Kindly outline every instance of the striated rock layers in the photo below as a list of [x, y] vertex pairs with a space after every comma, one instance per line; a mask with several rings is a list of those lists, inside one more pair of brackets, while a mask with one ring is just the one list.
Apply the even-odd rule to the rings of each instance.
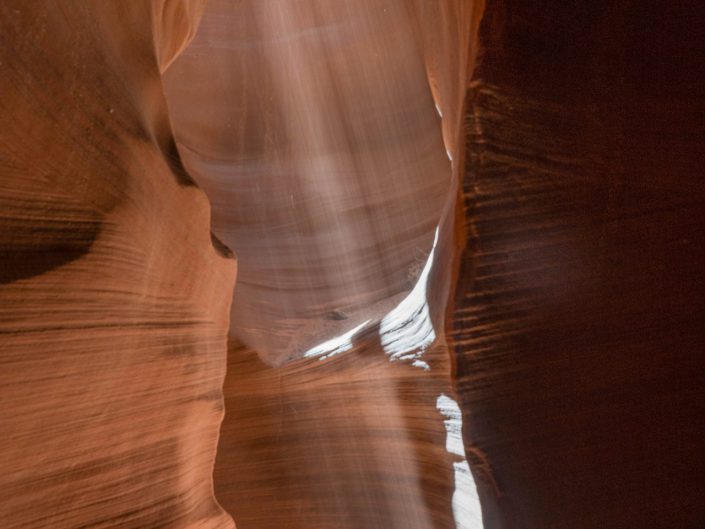
[[[468, 462], [475, 471], [487, 529], [700, 529], [705, 521], [701, 424], [705, 340], [703, 140], [703, 9], [698, 2], [577, 2], [490, 0], [479, 34], [483, 45], [466, 104], [466, 81], [478, 48], [472, 40], [484, 2], [444, 0], [132, 1], [5, 1], [0, 4], [0, 523], [3, 528], [232, 528], [234, 523], [214, 499], [214, 490], [244, 529], [461, 528], [479, 526]], [[241, 254], [241, 279], [231, 308], [236, 260], [210, 231], [211, 202], [214, 231]], [[216, 460], [225, 379], [227, 414]], [[469, 141], [464, 167], [462, 117], [466, 117]], [[451, 374], [464, 415], [465, 448]]]
[[468, 157], [464, 188], [468, 241], [463, 257], [450, 340], [457, 355], [457, 382], [480, 487], [487, 528], [558, 529], [699, 529], [705, 522], [705, 499], [702, 429], [705, 358], [705, 183], [703, 179], [705, 86], [703, 8], [702, 2], [592, 2], [497, 0], [488, 2], [480, 34], [482, 48], [468, 100]]
[[359, 340], [350, 351], [325, 359], [303, 359], [278, 368], [265, 364], [256, 353], [233, 342], [229, 351], [227, 376], [224, 388], [226, 408], [215, 468], [215, 488], [219, 503], [234, 516], [239, 529], [432, 529], [475, 529], [481, 525], [480, 507], [462, 448], [460, 415], [450, 386], [448, 350], [437, 344], [423, 355], [429, 367], [425, 371], [408, 363], [392, 362], [382, 353], [378, 340]]
[[[216, 492], [243, 527], [434, 528], [470, 527], [480, 515], [460, 438], [460, 413], [454, 398], [442, 328], [453, 243], [452, 225], [459, 170], [461, 110], [470, 55], [469, 27], [476, 12], [469, 3], [368, 1], [346, 3], [312, 2], [134, 2], [8, 2], [0, 6], [1, 49], [0, 152], [0, 417], [1, 433], [0, 519], [4, 528], [151, 527], [233, 527], [232, 521], [214, 499], [212, 474], [223, 403], [226, 337], [235, 270], [234, 258], [209, 232], [210, 207], [190, 176], [204, 186], [214, 207], [214, 224], [247, 263], [237, 292], [232, 333], [258, 346], [257, 352], [232, 342], [227, 385], [228, 420], [219, 447]], [[321, 345], [341, 332], [350, 334], [342, 347]], [[274, 365], [306, 353], [308, 357], [278, 369]], [[162, 75], [168, 80], [169, 112], [163, 92]]]
[[453, 225], [462, 157], [462, 112], [468, 70], [472, 64], [471, 27], [477, 22], [480, 3], [371, 0], [336, 2], [326, 1], [208, 2], [195, 40], [165, 73], [166, 92], [178, 145], [186, 167], [212, 200], [214, 231], [238, 253], [239, 270], [232, 311], [231, 339], [225, 388], [226, 411], [215, 470], [216, 496], [241, 529], [470, 529], [481, 523], [479, 505], [460, 437], [461, 422], [451, 383], [451, 365], [442, 330], [455, 241]]
[[165, 64], [185, 43], [198, 6], [177, 2], [105, 2], [42, 2], [8, 1], [0, 4], [0, 367], [0, 524], [3, 528], [152, 527], [233, 528], [233, 522], [214, 501], [211, 475], [223, 405], [222, 393], [228, 313], [235, 276], [235, 260], [209, 233], [210, 212], [207, 198], [189, 181], [176, 152], [165, 107], [158, 58]]
[[[165, 85], [178, 146], [186, 167], [212, 200], [214, 232], [237, 252], [240, 266], [230, 332], [274, 365], [298, 358], [325, 341], [356, 329], [374, 326], [410, 294], [432, 252], [436, 230], [454, 206], [456, 185], [451, 158], [456, 154], [470, 47], [469, 43], [473, 3], [394, 0], [243, 2], [215, 0], [208, 3], [196, 38], [165, 74]], [[382, 326], [382, 334], [404, 323], [399, 321]], [[434, 315], [440, 318], [445, 306], [439, 304]]]

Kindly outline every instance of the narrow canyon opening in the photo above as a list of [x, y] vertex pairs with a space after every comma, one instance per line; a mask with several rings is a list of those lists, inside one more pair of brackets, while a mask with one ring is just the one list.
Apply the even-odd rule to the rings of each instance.
[[[314, 520], [326, 527], [481, 528], [480, 506], [459, 436], [463, 423], [453, 396], [451, 359], [445, 341], [445, 320], [453, 274], [457, 203], [464, 155], [463, 102], [472, 59], [472, 30], [480, 11], [472, 4], [366, 0], [359, 2], [234, 2], [211, 0], [202, 13], [196, 35], [163, 74], [172, 127], [184, 166], [211, 200], [213, 232], [238, 255], [238, 277], [232, 304], [224, 420], [215, 468], [215, 492], [222, 506], [234, 515], [239, 527], [310, 527]], [[304, 514], [292, 517], [293, 505]]]

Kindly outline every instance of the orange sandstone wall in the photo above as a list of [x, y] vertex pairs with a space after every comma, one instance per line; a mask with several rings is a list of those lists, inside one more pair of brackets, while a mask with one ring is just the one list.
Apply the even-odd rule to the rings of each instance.
[[210, 208], [204, 195], [189, 182], [175, 154], [163, 96], [158, 57], [164, 60], [185, 44], [188, 18], [178, 2], [40, 2], [10, 1], [0, 4], [0, 480], [0, 524], [3, 528], [150, 527], [233, 528], [233, 523], [213, 499], [212, 472], [219, 426], [223, 415], [222, 381], [224, 376], [229, 305], [235, 277], [235, 260], [209, 234]]

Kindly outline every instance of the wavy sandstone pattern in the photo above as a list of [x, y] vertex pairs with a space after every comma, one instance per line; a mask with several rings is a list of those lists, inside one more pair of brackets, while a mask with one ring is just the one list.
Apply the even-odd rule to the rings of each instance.
[[703, 183], [705, 89], [703, 5], [697, 2], [578, 2], [496, 0], [488, 2], [480, 33], [482, 48], [468, 100], [468, 157], [464, 188], [468, 244], [463, 256], [449, 341], [457, 357], [456, 377], [465, 419], [468, 453], [474, 461], [487, 528], [575, 529], [700, 528], [705, 520], [701, 423], [705, 366], [705, 281], [701, 278], [705, 256], [705, 187]]
[[410, 2], [403, 0], [244, 2], [213, 0], [206, 7], [197, 37], [165, 74], [168, 101], [180, 152], [189, 171], [212, 200], [214, 232], [239, 254], [238, 290], [233, 302], [231, 333], [275, 365], [301, 356], [322, 342], [361, 326], [373, 327], [411, 292], [432, 249], [436, 229], [453, 206], [457, 182], [450, 156], [459, 152], [457, 145], [467, 71], [472, 4], [468, 2]]
[[[698, 2], [576, 2], [495, 0], [462, 0], [262, 0], [44, 1], [8, 0], [0, 4], [0, 524], [4, 528], [227, 528], [252, 529], [476, 529], [701, 528], [705, 520], [701, 423], [705, 341], [703, 135], [703, 9]], [[237, 289], [233, 253], [210, 232], [211, 202], [213, 230], [239, 254]]]
[[[227, 527], [233, 524], [213, 498], [212, 467], [222, 408], [226, 320], [234, 278], [234, 264], [223, 245], [208, 234], [210, 209], [181, 161], [162, 94], [161, 73], [178, 72], [178, 59], [205, 16], [205, 37], [217, 3], [167, 1], [136, 5], [110, 1], [96, 5], [14, 3], [2, 5], [3, 49], [3, 144], [8, 146], [2, 160], [2, 413], [3, 435], [2, 520], [5, 527]], [[358, 237], [358, 243], [378, 248], [371, 255], [342, 253], [326, 265], [349, 271], [367, 268], [367, 279], [344, 288], [329, 303], [354, 307], [322, 312], [346, 329], [362, 315], [372, 323], [347, 354], [321, 362], [320, 354], [279, 370], [264, 365], [253, 352], [233, 346], [228, 391], [229, 420], [222, 440], [217, 487], [229, 510], [242, 515], [242, 526], [361, 527], [455, 527], [462, 498], [454, 493], [459, 471], [468, 494], [474, 492], [460, 442], [459, 415], [450, 387], [448, 355], [427, 314], [421, 321], [423, 348], [404, 332], [405, 318], [417, 320], [426, 300], [391, 325], [378, 321], [405, 297], [430, 263], [435, 227], [451, 214], [458, 173], [445, 152], [456, 153], [469, 40], [464, 28], [473, 10], [447, 2], [436, 5], [364, 2], [341, 15], [353, 38], [342, 51], [320, 48], [321, 59], [337, 54], [343, 61], [314, 95], [322, 105], [356, 60], [359, 75], [338, 103], [318, 110], [319, 124], [338, 124], [339, 132], [311, 129], [307, 141], [324, 141], [316, 156], [330, 156], [325, 142], [338, 136], [338, 167], [363, 167], [350, 174], [372, 190], [350, 196], [371, 227], [385, 227], [383, 238]], [[314, 14], [341, 17], [319, 2], [283, 4], [286, 28]], [[428, 284], [440, 286], [430, 303], [435, 324], [441, 321], [448, 281], [436, 268]], [[181, 113], [197, 102], [203, 121], [208, 100], [172, 100], [171, 109], [178, 128]], [[259, 310], [252, 321], [273, 333], [286, 327]], [[392, 105], [374, 104], [364, 114], [358, 104], [377, 92]], [[300, 454], [304, 466], [272, 460], [293, 450]], [[219, 123], [213, 119], [177, 129], [193, 133]], [[293, 355], [335, 334], [331, 325]], [[286, 424], [287, 436], [265, 434], [272, 422]], [[439, 48], [434, 33], [443, 27], [456, 28]], [[300, 295], [292, 303], [309, 311], [316, 302]], [[302, 90], [293, 104], [312, 105], [311, 95]], [[248, 201], [230, 203], [229, 215], [247, 209]], [[255, 127], [235, 141], [260, 141]], [[343, 214], [336, 202], [327, 205], [329, 216]], [[276, 39], [281, 27], [272, 26], [263, 31]], [[449, 70], [443, 50], [455, 49]], [[326, 275], [327, 289], [344, 287]], [[257, 196], [274, 200], [275, 187]], [[278, 290], [272, 302], [279, 304], [287, 289]], [[330, 40], [325, 26], [310, 28]], [[203, 87], [204, 71], [190, 80]], [[369, 76], [365, 64], [376, 60], [376, 69]], [[300, 50], [303, 69], [311, 51]], [[278, 285], [275, 273], [260, 278]], [[196, 177], [209, 189], [208, 180], [195, 170]], [[209, 191], [217, 206], [220, 192]], [[321, 238], [322, 224], [311, 235]], [[269, 347], [257, 352], [271, 358]], [[387, 340], [375, 337], [386, 328]], [[253, 2], [248, 11], [264, 9]]]
[[233, 343], [229, 352], [228, 371], [224, 388], [227, 411], [221, 434], [215, 472], [215, 489], [222, 506], [233, 514], [240, 529], [299, 528], [446, 529], [479, 527], [480, 514], [473, 484], [463, 456], [458, 420], [453, 415], [453, 393], [449, 383], [448, 352], [444, 347], [433, 347], [424, 357], [431, 367], [428, 371], [398, 362], [390, 362], [374, 341], [363, 341], [347, 352], [324, 361], [318, 359], [302, 360], [275, 369], [260, 360], [255, 352]]
[[[0, 94], [0, 168], [0, 364], [1, 424], [0, 524], [3, 528], [120, 527], [234, 527], [231, 520], [214, 501], [211, 475], [223, 405], [222, 392], [228, 312], [235, 275], [235, 260], [213, 246], [209, 232], [209, 206], [204, 195], [184, 180], [176, 159], [163, 149], [172, 142], [152, 33], [163, 12], [182, 8], [179, 2], [17, 2], [0, 4]], [[186, 33], [166, 31], [157, 46], [166, 51], [180, 48]]]

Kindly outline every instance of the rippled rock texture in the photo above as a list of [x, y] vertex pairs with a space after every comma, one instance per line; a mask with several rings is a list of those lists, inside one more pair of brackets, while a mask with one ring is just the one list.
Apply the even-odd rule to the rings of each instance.
[[705, 240], [704, 131], [703, 6], [697, 2], [576, 2], [499, 0], [488, 2], [480, 34], [482, 48], [468, 100], [468, 153], [464, 192], [467, 209], [467, 247], [463, 255], [450, 341], [457, 355], [456, 377], [470, 446], [488, 528], [577, 529], [700, 528], [705, 521], [702, 416], [705, 333]]
[[436, 345], [424, 355], [431, 369], [423, 371], [411, 365], [390, 362], [381, 351], [378, 342], [362, 340], [349, 351], [326, 360], [300, 360], [278, 369], [268, 365], [254, 352], [235, 343], [231, 344], [225, 388], [227, 413], [222, 428], [215, 470], [215, 488], [219, 501], [235, 518], [239, 528], [272, 529], [282, 527], [306, 529], [411, 528], [481, 528], [481, 515], [474, 484], [467, 465], [460, 432], [460, 412], [449, 383], [448, 350]]
[[[433, 250], [434, 234], [455, 199], [451, 157], [457, 150], [458, 126], [467, 70], [472, 4], [452, 2], [410, 2], [406, 0], [239, 2], [212, 0], [206, 9], [196, 38], [165, 74], [166, 90], [178, 145], [186, 167], [212, 200], [214, 232], [237, 252], [240, 264], [237, 293], [233, 300], [231, 333], [277, 366], [307, 353], [326, 340], [382, 321], [414, 288]], [[392, 334], [405, 318], [390, 318], [380, 332]], [[417, 331], [416, 341], [431, 341], [429, 324]], [[449, 113], [445, 132], [440, 116]]]
[[[4, 527], [232, 527], [232, 520], [214, 499], [212, 476], [218, 430], [223, 413], [226, 336], [236, 263], [225, 246], [209, 233], [211, 209], [194, 180], [203, 186], [214, 206], [213, 223], [246, 262], [231, 333], [258, 346], [257, 353], [232, 341], [226, 390], [228, 411], [216, 473], [216, 492], [242, 527], [452, 527], [480, 516], [460, 437], [460, 415], [450, 384], [449, 358], [440, 331], [449, 279], [432, 261], [448, 255], [450, 232], [438, 228], [453, 219], [460, 117], [468, 60], [471, 11], [468, 5], [389, 2], [332, 3], [105, 2], [91, 4], [7, 2], [0, 7], [2, 34], [2, 180], [0, 296], [2, 466], [0, 516]], [[275, 365], [292, 357], [299, 360], [282, 369]], [[329, 342], [343, 331], [346, 342]]]
[[[214, 500], [211, 476], [223, 406], [222, 390], [229, 305], [235, 278], [235, 260], [210, 238], [210, 208], [204, 194], [189, 184], [168, 146], [173, 145], [152, 34], [155, 26], [168, 19], [173, 4], [138, 2], [17, 2], [0, 4], [0, 296], [0, 521], [2, 528], [155, 527], [233, 528], [232, 520]], [[168, 30], [158, 45], [162, 59], [186, 43], [186, 25], [183, 32]]]
[[428, 528], [549, 529], [615, 528], [700, 529], [705, 521], [701, 427], [705, 339], [703, 139], [703, 8], [696, 3], [489, 0], [478, 32], [484, 1], [443, 0], [61, 1], [11, 1], [0, 3], [0, 525], [7, 528], [227, 528], [252, 529]]
[[238, 253], [239, 276], [233, 302], [225, 417], [215, 471], [216, 496], [243, 528], [471, 528], [480, 524], [479, 505], [460, 436], [461, 420], [450, 379], [451, 362], [442, 331], [452, 267], [453, 227], [462, 151], [462, 112], [468, 68], [472, 61], [471, 27], [479, 18], [479, 8], [471, 3], [379, 1], [356, 2], [209, 2], [196, 38], [165, 74], [166, 92], [178, 145], [186, 168], [213, 201], [213, 230]]

